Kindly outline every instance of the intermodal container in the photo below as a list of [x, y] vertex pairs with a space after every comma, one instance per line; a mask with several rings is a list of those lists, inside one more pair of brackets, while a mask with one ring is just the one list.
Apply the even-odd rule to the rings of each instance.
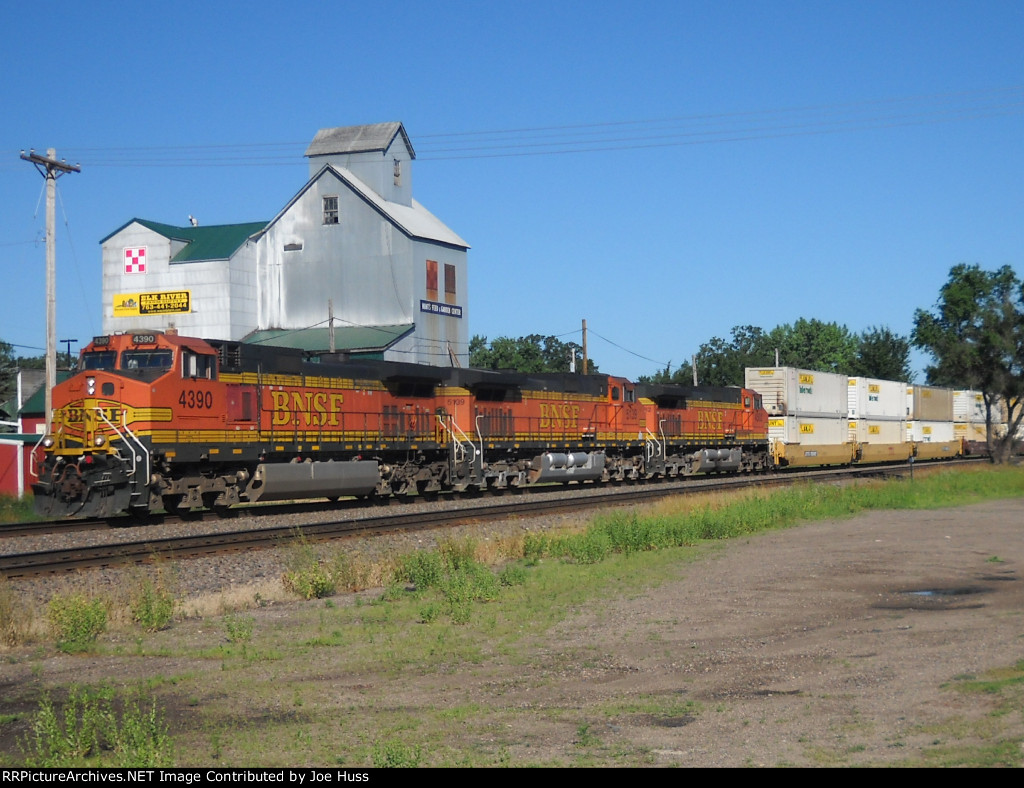
[[954, 432], [954, 425], [952, 421], [915, 420], [907, 422], [907, 439], [914, 442], [933, 442], [937, 443], [953, 441], [955, 437]]
[[937, 422], [942, 421], [953, 422], [953, 390], [929, 386], [907, 386], [907, 419], [915, 421], [921, 420]]
[[762, 396], [763, 405], [770, 415], [833, 419], [847, 417], [848, 403], [848, 376], [787, 367], [746, 368], [745, 375], [746, 387], [754, 390]]
[[887, 420], [901, 421], [906, 419], [906, 399], [907, 383], [862, 377], [849, 377], [848, 382], [848, 418], [855, 419]]

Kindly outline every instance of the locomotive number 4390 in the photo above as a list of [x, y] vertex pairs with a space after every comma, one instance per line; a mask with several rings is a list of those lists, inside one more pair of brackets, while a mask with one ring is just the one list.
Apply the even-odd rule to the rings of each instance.
[[183, 407], [197, 409], [212, 409], [213, 405], [213, 395], [211, 391], [191, 390], [183, 390], [177, 402]]

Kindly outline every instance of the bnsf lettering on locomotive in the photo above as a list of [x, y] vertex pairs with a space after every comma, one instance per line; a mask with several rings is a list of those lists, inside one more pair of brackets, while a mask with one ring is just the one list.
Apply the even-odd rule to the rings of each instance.
[[97, 409], [76, 407], [69, 407], [64, 409], [64, 422], [70, 424], [81, 424], [91, 417], [101, 421], [105, 420], [114, 423], [119, 423], [122, 411], [119, 407], [108, 406], [103, 408], [98, 409], [102, 416], [97, 413]]
[[577, 429], [580, 406], [564, 404], [560, 405], [556, 404], [540, 403], [540, 429]]
[[723, 428], [723, 413], [720, 411], [708, 411], [698, 410], [698, 429], [704, 431], [721, 431]]
[[340, 394], [308, 391], [271, 391], [273, 416], [272, 422], [274, 426], [300, 426], [309, 427], [340, 426], [337, 412], [344, 401], [344, 396]]

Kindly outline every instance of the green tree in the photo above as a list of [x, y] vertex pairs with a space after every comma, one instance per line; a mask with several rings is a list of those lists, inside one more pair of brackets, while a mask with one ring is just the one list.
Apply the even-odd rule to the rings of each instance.
[[849, 374], [886, 380], [910, 382], [912, 375], [910, 367], [910, 340], [906, 337], [893, 333], [888, 327], [873, 327], [859, 335], [858, 344], [853, 366]]
[[[983, 271], [978, 264], [971, 265], [960, 263], [951, 268], [948, 280], [942, 288], [934, 311], [916, 310], [912, 342], [930, 354], [935, 363], [926, 367], [927, 381], [935, 385], [965, 387], [983, 392], [985, 402], [990, 454], [996, 463], [1006, 462], [1012, 454], [1014, 436], [1024, 417], [1024, 285], [1009, 265], [992, 272]], [[1005, 405], [1008, 418], [1008, 433], [1001, 437], [994, 434], [993, 415], [1000, 401]]]
[[[746, 367], [776, 366], [776, 351], [779, 365], [896, 380], [909, 380], [909, 340], [894, 333], [888, 328], [872, 328], [859, 335], [854, 335], [844, 325], [800, 318], [793, 324], [778, 325], [768, 333], [759, 327], [748, 325], [732, 327], [730, 340], [714, 337], [700, 346], [695, 356], [699, 383], [703, 385], [740, 386], [744, 383]], [[673, 372], [670, 366], [652, 375], [641, 378], [642, 382], [692, 384], [692, 365], [685, 363]]]
[[780, 365], [833, 373], [849, 373], [854, 367], [858, 344], [857, 337], [850, 332], [846, 326], [841, 326], [834, 322], [828, 323], [815, 319], [800, 318], [792, 325], [787, 324], [778, 326], [768, 334], [771, 346], [779, 349]]
[[[582, 348], [577, 344], [563, 342], [555, 337], [532, 334], [517, 338], [499, 337], [489, 343], [486, 337], [475, 335], [471, 338], [469, 347], [471, 367], [499, 370], [512, 370], [528, 373], [553, 372], [569, 372], [570, 360], [575, 352], [577, 372], [582, 372]], [[588, 359], [588, 373], [596, 373], [599, 369], [592, 359]]]
[[0, 340], [0, 407], [12, 397], [16, 389], [16, 363], [13, 348], [10, 344]]

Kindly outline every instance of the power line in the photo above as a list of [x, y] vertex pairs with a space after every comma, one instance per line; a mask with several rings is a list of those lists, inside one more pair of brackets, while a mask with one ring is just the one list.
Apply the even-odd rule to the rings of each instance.
[[[1017, 85], [1000, 88], [880, 99], [855, 102], [688, 115], [645, 119], [468, 131], [435, 132], [415, 135], [418, 160], [429, 161], [591, 153], [714, 144], [856, 132], [1019, 115], [1024, 113], [1024, 86]], [[294, 166], [309, 145], [306, 141], [152, 146], [69, 147], [76, 158], [89, 161], [90, 167], [251, 167]]]

